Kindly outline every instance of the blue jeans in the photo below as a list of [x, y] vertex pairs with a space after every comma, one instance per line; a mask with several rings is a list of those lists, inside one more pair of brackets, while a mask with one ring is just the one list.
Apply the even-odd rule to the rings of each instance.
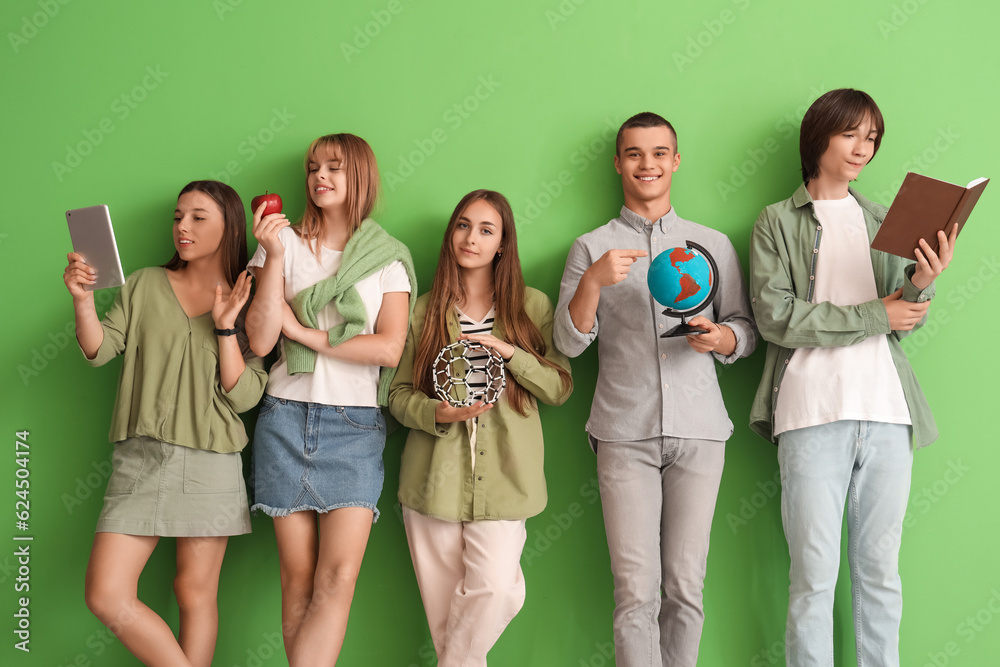
[[834, 663], [833, 632], [834, 591], [839, 571], [843, 515], [846, 498], [848, 506], [848, 553], [851, 576], [858, 667], [899, 667], [899, 631], [902, 608], [901, 586], [898, 570], [900, 538], [909, 494], [912, 464], [911, 427], [906, 425], [847, 420], [780, 433], [778, 455], [782, 485], [781, 505], [783, 525], [790, 552], [790, 589], [786, 636], [786, 658], [788, 667], [832, 667]]
[[712, 521], [724, 463], [725, 442], [663, 437], [635, 442], [598, 442], [597, 469], [614, 582], [614, 631], [616, 663], [619, 667], [695, 667], [704, 620], [702, 597]]

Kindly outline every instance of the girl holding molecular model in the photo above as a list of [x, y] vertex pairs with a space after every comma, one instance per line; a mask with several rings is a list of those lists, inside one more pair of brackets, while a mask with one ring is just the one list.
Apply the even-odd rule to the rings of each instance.
[[553, 306], [544, 293], [525, 286], [520, 264], [513, 215], [508, 200], [498, 192], [478, 189], [462, 198], [448, 222], [431, 291], [418, 298], [389, 400], [390, 412], [410, 430], [402, 456], [399, 495], [408, 542], [439, 665], [486, 665], [486, 654], [524, 603], [525, 587], [519, 561], [526, 537], [525, 519], [541, 512], [546, 503], [542, 433], [536, 400], [559, 406], [573, 391], [568, 359], [552, 344]]

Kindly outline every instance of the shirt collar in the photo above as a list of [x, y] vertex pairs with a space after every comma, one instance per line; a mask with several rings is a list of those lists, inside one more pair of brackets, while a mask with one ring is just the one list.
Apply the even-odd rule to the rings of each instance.
[[807, 189], [805, 183], [802, 183], [796, 190], [792, 196], [792, 203], [797, 208], [799, 208], [813, 202], [812, 198]]
[[649, 227], [658, 223], [661, 232], [666, 232], [678, 219], [676, 212], [675, 207], [671, 206], [670, 210], [657, 221], [651, 221], [638, 214], [624, 206], [622, 206], [619, 217], [631, 227], [637, 231], [644, 231]]

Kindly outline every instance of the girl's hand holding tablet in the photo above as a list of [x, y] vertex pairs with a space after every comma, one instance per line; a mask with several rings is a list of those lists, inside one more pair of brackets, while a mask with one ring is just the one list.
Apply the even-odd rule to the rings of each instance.
[[84, 285], [92, 285], [96, 283], [96, 271], [86, 263], [82, 255], [75, 252], [71, 252], [66, 255], [69, 263], [64, 273], [64, 281], [74, 300], [93, 300], [93, 292], [84, 289]]

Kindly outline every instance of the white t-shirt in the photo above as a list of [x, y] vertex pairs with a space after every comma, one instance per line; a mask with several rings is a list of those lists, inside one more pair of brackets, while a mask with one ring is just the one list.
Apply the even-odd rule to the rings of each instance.
[[[330, 405], [373, 407], [377, 406], [377, 391], [380, 367], [344, 361], [318, 354], [314, 372], [288, 375], [283, 336], [280, 342], [280, 358], [270, 370], [266, 393], [279, 398]], [[337, 273], [344, 253], [320, 246], [321, 255], [318, 259], [308, 244], [289, 227], [279, 231], [279, 239], [285, 248], [283, 268], [285, 301], [291, 304], [296, 294]], [[405, 268], [401, 262], [396, 261], [356, 283], [355, 286], [365, 306], [366, 322], [361, 334], [373, 334], [383, 295], [390, 292], [409, 292], [411, 288]], [[327, 331], [345, 320], [331, 302], [317, 314], [318, 329]], [[263, 267], [267, 251], [259, 245], [248, 267]]]
[[[911, 423], [901, 383], [894, 366], [886, 335], [875, 335], [849, 346], [804, 348], [795, 350], [782, 378], [775, 409], [775, 433], [842, 420], [856, 420], [903, 424]], [[828, 301], [839, 306], [856, 305], [878, 298], [871, 262], [868, 234], [861, 207], [849, 194], [844, 200], [814, 200], [814, 208], [823, 231], [815, 278], [814, 303]]]

